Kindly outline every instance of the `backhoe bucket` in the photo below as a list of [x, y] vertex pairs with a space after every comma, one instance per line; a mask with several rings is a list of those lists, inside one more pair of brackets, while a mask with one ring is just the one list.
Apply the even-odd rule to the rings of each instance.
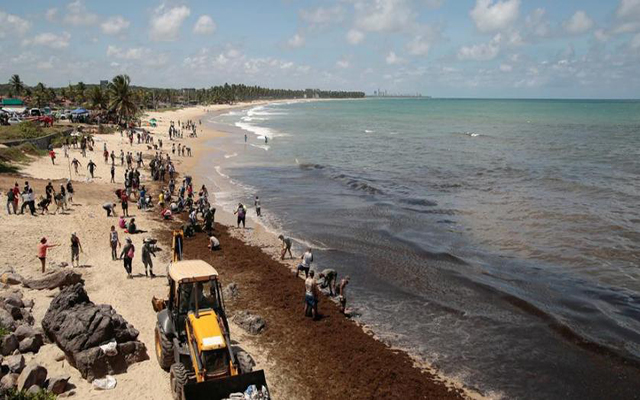
[[263, 370], [260, 370], [252, 372], [225, 378], [197, 383], [187, 384], [184, 388], [184, 400], [218, 400], [227, 398], [234, 393], [244, 393], [249, 386], [254, 385], [260, 390], [266, 386], [266, 382], [265, 375]]

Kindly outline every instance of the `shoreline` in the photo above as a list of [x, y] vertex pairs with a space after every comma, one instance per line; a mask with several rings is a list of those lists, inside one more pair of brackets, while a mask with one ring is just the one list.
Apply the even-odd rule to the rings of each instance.
[[[280, 242], [278, 238], [278, 233], [272, 230], [264, 224], [252, 213], [247, 214], [247, 229], [236, 228], [235, 217], [232, 213], [214, 204], [216, 208], [216, 223], [224, 226], [231, 237], [241, 241], [247, 246], [260, 248], [262, 252], [275, 262], [290, 271], [294, 271], [298, 263], [299, 258], [280, 260]], [[383, 345], [391, 352], [402, 352], [412, 363], [412, 367], [418, 369], [422, 372], [431, 375], [433, 379], [460, 392], [465, 397], [471, 399], [487, 399], [496, 398], [495, 394], [483, 395], [473, 389], [468, 387], [460, 380], [440, 373], [438, 369], [406, 348], [395, 347], [377, 335], [371, 327], [353, 318], [341, 316], [346, 320], [354, 324], [365, 334]], [[198, 147], [190, 173], [196, 182], [201, 182], [208, 180], [219, 188], [223, 185], [222, 180], [229, 178], [218, 172], [212, 172], [208, 176], [205, 171], [207, 167], [212, 171], [214, 169], [202, 164], [207, 151], [222, 149], [216, 146], [216, 140], [234, 134], [202, 125], [212, 136], [207, 135], [205, 143]], [[240, 110], [249, 109], [263, 105], [277, 104], [291, 101], [277, 101], [243, 105], [231, 109]], [[323, 295], [324, 308], [329, 307], [335, 308], [337, 304], [335, 300]], [[258, 135], [239, 127], [232, 127], [251, 135]], [[335, 100], [304, 100], [296, 102], [333, 101]], [[221, 111], [212, 118], [216, 117], [229, 110]], [[209, 192], [213, 193], [208, 184]], [[210, 147], [205, 145], [210, 142]], [[301, 283], [305, 280], [301, 278]]]
[[[267, 303], [273, 296], [258, 298], [266, 293], [256, 276], [241, 285], [239, 290], [256, 295], [249, 298], [240, 297], [239, 305], [266, 316], [273, 329], [260, 336], [247, 335], [231, 321], [232, 336], [257, 362], [257, 368], [264, 369], [274, 398], [334, 398], [346, 392], [354, 398], [377, 398], [377, 393], [370, 390], [397, 388], [398, 393], [385, 393], [385, 398], [422, 392], [423, 398], [463, 398], [463, 392], [453, 381], [424, 370], [404, 352], [393, 349], [367, 333], [365, 328], [342, 316], [323, 297], [321, 310], [326, 309], [328, 318], [315, 322], [304, 319], [299, 310], [303, 285], [287, 271], [287, 265], [271, 258], [275, 249], [250, 243], [247, 232], [221, 226], [219, 230], [234, 233], [220, 241], [236, 249], [229, 258], [239, 257], [239, 268], [253, 265], [252, 260], [260, 260], [260, 265], [273, 265], [273, 269], [261, 272], [268, 274], [282, 274], [278, 279], [291, 285], [286, 307], [271, 316], [272, 309]], [[70, 158], [77, 157], [83, 164], [79, 175], [72, 175], [76, 192], [73, 205], [67, 213], [34, 217], [0, 215], [5, 240], [0, 246], [6, 257], [5, 268], [12, 267], [24, 277], [39, 276], [32, 249], [39, 238], [44, 236], [63, 247], [50, 251], [49, 260], [54, 264], [68, 260], [68, 235], [76, 230], [85, 250], [81, 256], [83, 280], [90, 299], [97, 304], [108, 303], [140, 332], [139, 339], [146, 344], [149, 360], [132, 365], [127, 373], [115, 376], [118, 382], [117, 388], [105, 392], [96, 390], [79, 376], [79, 372], [63, 361], [57, 361], [55, 345], [48, 344], [32, 358], [48, 368], [52, 375], [62, 373], [70, 375], [78, 398], [89, 399], [153, 398], [162, 400], [170, 398], [168, 374], [158, 366], [153, 353], [155, 314], [151, 309], [150, 301], [153, 296], [162, 297], [166, 294], [166, 280], [145, 278], [139, 259], [135, 259], [133, 267], [135, 279], [127, 280], [120, 261], [111, 261], [107, 241], [109, 225], [116, 225], [117, 219], [106, 216], [101, 206], [105, 201], [114, 200], [113, 190], [122, 185], [121, 168], [117, 162], [116, 184], [109, 184], [108, 169], [100, 155], [103, 141], [112, 150], [143, 151], [147, 160], [155, 153], [143, 144], [130, 144], [117, 133], [110, 135], [95, 135], [96, 150], [84, 160], [76, 149], [70, 150]], [[56, 166], [46, 157], [35, 158], [29, 165], [23, 166], [18, 174], [0, 175], [3, 192], [16, 181], [21, 184], [27, 179], [35, 186], [37, 195], [42, 194], [47, 180], [54, 180], [54, 188], [67, 181], [70, 170], [60, 150]], [[167, 135], [169, 120], [205, 119], [212, 112], [220, 113], [239, 108], [252, 107], [272, 102], [257, 102], [230, 106], [195, 107], [173, 111], [146, 113], [145, 119], [155, 117], [159, 122], [157, 127], [148, 129], [165, 142], [164, 152], [172, 152]], [[201, 172], [198, 168], [207, 151], [204, 143], [225, 134], [206, 127], [203, 123], [198, 138], [186, 138], [177, 140], [193, 149], [193, 157], [174, 157], [179, 175], [191, 174], [196, 184], [202, 185]], [[170, 224], [160, 220], [156, 212], [143, 212], [131, 207], [140, 228], [147, 230], [147, 234], [131, 236], [139, 249], [143, 238], [148, 236], [160, 238], [169, 233]], [[311, 339], [320, 334], [330, 341], [314, 345], [315, 353], [307, 355], [309, 375], [299, 375], [299, 359], [312, 342], [295, 341], [284, 347], [278, 342], [291, 328]], [[34, 315], [37, 324], [41, 321], [51, 299], [58, 292], [23, 289], [24, 297], [35, 300]], [[154, 261], [156, 275], [161, 275], [169, 261], [170, 246], [164, 240], [161, 244], [163, 250]], [[330, 377], [335, 385], [333, 397], [322, 396], [317, 380]], [[335, 363], [335, 345], [354, 353], [344, 364]], [[142, 183], [149, 187], [153, 197], [157, 196], [157, 188], [145, 167], [142, 173]], [[90, 158], [98, 164], [95, 180], [88, 179], [85, 168]], [[220, 210], [216, 213], [216, 223], [232, 224], [231, 218]], [[369, 373], [350, 376], [354, 367], [369, 367]], [[385, 370], [390, 359], [403, 368], [399, 371]], [[365, 361], [356, 356], [366, 348], [370, 349]], [[187, 254], [200, 254], [202, 250], [187, 247]], [[480, 398], [470, 391], [464, 390], [464, 397]], [[261, 237], [275, 239], [265, 229]], [[402, 385], [418, 391], [403, 392]], [[360, 377], [368, 377], [371, 382], [358, 382]], [[345, 338], [358, 338], [357, 346]], [[195, 240], [205, 240], [205, 235], [199, 234]], [[244, 254], [252, 255], [250, 259], [241, 259]], [[283, 318], [291, 323], [279, 325]], [[255, 237], [260, 229], [250, 230]], [[339, 330], [349, 331], [344, 338]], [[357, 386], [351, 393], [348, 385]], [[386, 381], [374, 382], [384, 376]], [[223, 265], [218, 269], [226, 274]]]

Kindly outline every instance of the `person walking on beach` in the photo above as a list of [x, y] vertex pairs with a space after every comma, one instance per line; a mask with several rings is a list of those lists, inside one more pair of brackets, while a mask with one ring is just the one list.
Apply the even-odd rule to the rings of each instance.
[[110, 171], [111, 175], [111, 179], [110, 181], [111, 183], [115, 183], [115, 167], [112, 163]]
[[312, 251], [309, 247], [307, 250], [301, 257], [302, 263], [298, 266], [296, 274], [297, 276], [301, 270], [305, 272], [305, 277], [309, 277], [309, 273], [311, 266], [312, 261], [313, 263], [313, 256]]
[[255, 207], [257, 216], [260, 217], [261, 215], [261, 205], [260, 200], [258, 196], [256, 196], [254, 202]]
[[117, 250], [121, 245], [121, 244], [118, 237], [118, 233], [115, 228], [116, 227], [112, 225], [110, 229], [110, 244], [112, 260], [114, 261], [118, 259], [118, 255]]
[[80, 266], [79, 261], [79, 255], [80, 251], [84, 252], [83, 251], [80, 241], [75, 232], [73, 232], [71, 236], [71, 264], [72, 268], [74, 265], [74, 261], [75, 259], [77, 265], [75, 266], [79, 267]]
[[17, 214], [17, 209], [20, 196], [19, 184], [16, 182], [13, 188], [13, 196], [14, 194], [13, 201], [13, 209], [14, 215]]
[[47, 244], [47, 238], [43, 237], [37, 247], [37, 256], [41, 262], [41, 269], [43, 274], [45, 271], [46, 260], [47, 250], [50, 248], [58, 246], [58, 244]]
[[244, 228], [245, 228], [246, 210], [245, 206], [241, 203], [239, 203], [237, 208], [234, 214], [237, 214], [237, 226], [239, 229], [240, 223], [242, 223], [243, 227]]
[[286, 237], [283, 236], [285, 235], [279, 235], [279, 237], [278, 237], [282, 242], [281, 260], [285, 260], [283, 259], [288, 251], [290, 258], [293, 258], [291, 251], [291, 249], [292, 243], [290, 238]]
[[17, 207], [14, 201], [15, 200], [13, 188], [10, 188], [6, 194], [7, 196], [6, 210], [8, 215], [11, 215], [11, 210], [13, 209], [14, 216], [16, 213], [16, 209]]
[[127, 273], [127, 278], [132, 280], [132, 262], [135, 252], [135, 247], [132, 242], [131, 238], [127, 238], [126, 243], [120, 255], [123, 260], [125, 270]]
[[[153, 251], [151, 240], [147, 238], [143, 240], [142, 255], [142, 261], [145, 268], [145, 276], [155, 277], [153, 270], [153, 264], [151, 256], [156, 257], [154, 250]], [[148, 267], [148, 272], [147, 270]]]
[[305, 280], [305, 316], [311, 315], [314, 320], [317, 318], [317, 314], [318, 292], [317, 283], [314, 277], [314, 271], [311, 271], [309, 275]]
[[244, 142], [246, 143], [248, 138], [246, 133], [244, 136]]
[[95, 170], [97, 166], [91, 159], [90, 162], [88, 163], [88, 167], [92, 180], [94, 177], [94, 170]]
[[343, 314], [345, 314], [346, 310], [346, 302], [347, 300], [345, 291], [346, 287], [349, 283], [350, 278], [351, 277], [347, 276], [346, 277], [342, 279], [338, 288], [338, 299], [340, 306], [339, 310]]
[[55, 165], [55, 160], [56, 156], [54, 151], [53, 149], [49, 151], [49, 154], [53, 165]]
[[82, 165], [80, 163], [75, 156], [71, 162], [72, 166], [73, 165], [76, 175], [78, 175], [78, 167]]

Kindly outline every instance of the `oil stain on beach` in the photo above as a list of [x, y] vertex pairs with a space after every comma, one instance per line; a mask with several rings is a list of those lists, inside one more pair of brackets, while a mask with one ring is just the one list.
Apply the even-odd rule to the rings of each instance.
[[299, 250], [310, 245], [316, 250], [316, 269], [331, 267], [352, 278], [350, 301], [360, 321], [368, 325], [381, 339], [435, 365], [442, 372], [496, 397], [527, 399], [579, 399], [636, 398], [640, 392], [640, 215], [640, 102], [628, 101], [372, 99], [357, 101], [325, 101], [268, 105], [224, 114], [206, 122], [230, 134], [212, 142], [211, 154], [202, 165], [220, 180], [216, 199], [229, 209], [240, 200], [250, 204], [256, 193], [261, 196], [265, 226], [275, 232], [285, 232], [296, 238]]

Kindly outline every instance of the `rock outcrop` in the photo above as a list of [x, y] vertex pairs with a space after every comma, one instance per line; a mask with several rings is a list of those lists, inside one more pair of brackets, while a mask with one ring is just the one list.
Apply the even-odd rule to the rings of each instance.
[[82, 275], [70, 269], [63, 269], [61, 270], [48, 272], [42, 278], [26, 279], [23, 282], [23, 286], [31, 289], [42, 290], [51, 290], [57, 288], [62, 288], [80, 283], [85, 283], [82, 279]]
[[[78, 369], [83, 377], [89, 381], [111, 374], [124, 373], [131, 364], [148, 359], [144, 343], [137, 340], [139, 332], [121, 316], [109, 305], [97, 305], [91, 302], [81, 283], [66, 287], [52, 300], [43, 320], [42, 325], [46, 335], [62, 349], [70, 363]], [[106, 352], [99, 346], [116, 341], [116, 352]]]
[[266, 322], [262, 317], [258, 315], [252, 314], [246, 311], [239, 311], [234, 315], [233, 320], [236, 324], [246, 331], [252, 334], [256, 335], [262, 332], [266, 327]]

